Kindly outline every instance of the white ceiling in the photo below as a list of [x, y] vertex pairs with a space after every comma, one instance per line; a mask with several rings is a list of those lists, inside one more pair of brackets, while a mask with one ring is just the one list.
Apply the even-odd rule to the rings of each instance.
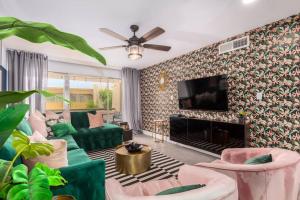
[[[128, 27], [132, 24], [140, 25], [140, 29], [137, 35], [140, 36], [154, 27], [159, 26], [165, 29], [167, 32], [147, 43], [167, 45], [173, 46], [169, 52], [163, 52], [145, 49], [142, 60], [132, 61], [127, 58], [127, 52], [123, 49], [111, 50], [101, 52], [107, 60], [108, 66], [117, 68], [128, 67], [143, 68], [200, 48], [212, 43], [222, 40], [235, 35], [300, 12], [300, 0], [257, 0], [249, 4], [243, 4], [243, 0], [125, 0], [22, 0], [0, 0], [0, 16], [13, 16], [28, 21], [35, 21], [51, 23], [61, 30], [79, 35], [85, 38], [89, 44], [95, 48], [123, 44], [123, 42], [108, 36], [98, 31], [98, 27], [105, 27], [110, 29], [127, 37], [133, 35]], [[37, 45], [14, 37], [4, 40], [4, 45], [8, 47], [39, 52], [47, 54], [51, 59], [82, 63], [101, 66], [94, 59], [68, 49], [48, 44]]]

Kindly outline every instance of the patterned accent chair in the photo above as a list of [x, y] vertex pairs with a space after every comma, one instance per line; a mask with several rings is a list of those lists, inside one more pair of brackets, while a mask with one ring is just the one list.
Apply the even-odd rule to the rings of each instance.
[[[205, 168], [202, 169], [195, 166], [185, 165], [180, 168], [178, 175], [178, 179], [172, 178], [161, 180], [155, 180], [143, 183], [137, 183], [130, 186], [122, 187], [120, 183], [115, 179], [110, 179], [106, 180], [106, 200], [198, 200], [202, 199], [209, 200], [238, 200], [237, 186], [235, 181], [229, 177], [224, 175]], [[192, 185], [195, 184], [206, 184], [206, 186], [201, 188], [175, 194], [165, 195], [156, 196], [155, 194], [170, 188], [187, 185]]]
[[[210, 163], [198, 163], [197, 166], [208, 168], [232, 177], [237, 181], [240, 200], [273, 200], [277, 199], [284, 200], [295, 200], [299, 199], [300, 179], [300, 156], [297, 152], [276, 148], [234, 148], [232, 149], [225, 149], [222, 153], [221, 160], [217, 160]], [[248, 159], [257, 156], [267, 154], [272, 154], [273, 161], [269, 163], [253, 165], [245, 164], [243, 163]]]

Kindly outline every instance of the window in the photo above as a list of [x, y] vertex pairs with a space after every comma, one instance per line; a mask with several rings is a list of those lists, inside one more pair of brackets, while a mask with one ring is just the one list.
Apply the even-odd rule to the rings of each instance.
[[[49, 72], [48, 79], [48, 90], [53, 93], [63, 96], [68, 99], [70, 99], [70, 106], [69, 104], [71, 110], [88, 110], [92, 109], [103, 110], [104, 113], [113, 113], [121, 111], [121, 80], [117, 79], [107, 78], [88, 76], [67, 74], [61, 74], [57, 73]], [[57, 98], [53, 97], [48, 99], [46, 107], [47, 110], [63, 110], [63, 102]]]
[[[64, 74], [49, 72], [48, 73], [48, 86], [47, 90], [52, 93], [57, 95], [58, 96], [63, 96], [64, 92]], [[46, 110], [60, 111], [63, 110], [64, 105], [62, 100], [55, 96], [46, 99]]]

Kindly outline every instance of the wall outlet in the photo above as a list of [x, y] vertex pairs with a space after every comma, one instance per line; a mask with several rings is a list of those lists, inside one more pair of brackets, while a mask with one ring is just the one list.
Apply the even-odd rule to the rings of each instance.
[[263, 96], [263, 92], [258, 92], [256, 95], [257, 100], [260, 101], [262, 100]]

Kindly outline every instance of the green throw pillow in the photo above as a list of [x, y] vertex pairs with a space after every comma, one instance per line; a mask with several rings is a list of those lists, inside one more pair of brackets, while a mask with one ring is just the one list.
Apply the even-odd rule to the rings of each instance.
[[77, 133], [76, 129], [72, 126], [72, 124], [68, 122], [69, 123], [59, 123], [55, 124], [52, 126], [51, 127], [53, 134], [57, 137], [61, 137], [66, 135], [73, 134]]
[[32, 130], [30, 125], [27, 120], [23, 119], [17, 127], [17, 129], [23, 132], [28, 136], [31, 136], [32, 134]]
[[266, 154], [268, 155], [263, 155], [254, 157], [249, 159], [244, 162], [244, 164], [248, 164], [252, 165], [261, 164], [272, 162], [272, 155], [270, 154]]
[[171, 188], [158, 193], [155, 195], [167, 195], [179, 193], [188, 191], [204, 187], [205, 186], [207, 185], [203, 184], [196, 184], [194, 185], [189, 185], [177, 187]]

